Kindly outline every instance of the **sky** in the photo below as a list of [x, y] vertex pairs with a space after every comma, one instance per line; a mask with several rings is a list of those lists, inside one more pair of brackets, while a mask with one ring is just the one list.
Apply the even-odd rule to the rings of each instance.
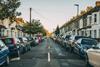
[[29, 21], [30, 16], [29, 15], [29, 8], [32, 8], [32, 19], [35, 19], [40, 20], [40, 21], [44, 27], [45, 28], [49, 31], [51, 32], [55, 30], [58, 24], [59, 26], [60, 27], [74, 16], [78, 15], [77, 14], [77, 7], [73, 5], [75, 4], [79, 4], [79, 11], [84, 10], [85, 10], [87, 6], [93, 6], [93, 7], [95, 6], [95, 2], [99, 0], [19, 0], [21, 1], [21, 5], [18, 9], [18, 11], [22, 13], [21, 17], [28, 21]]

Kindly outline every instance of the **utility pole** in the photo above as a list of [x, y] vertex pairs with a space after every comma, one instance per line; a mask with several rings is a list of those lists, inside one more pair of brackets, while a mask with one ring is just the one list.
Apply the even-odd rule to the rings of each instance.
[[31, 36], [31, 19], [32, 15], [31, 17], [32, 9], [31, 7], [30, 9], [30, 38]]

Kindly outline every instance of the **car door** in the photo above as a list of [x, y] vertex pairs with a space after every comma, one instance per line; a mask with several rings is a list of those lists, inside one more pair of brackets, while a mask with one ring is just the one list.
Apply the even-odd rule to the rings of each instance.
[[9, 52], [8, 48], [6, 47], [4, 43], [0, 40], [0, 66], [1, 64], [2, 63], [6, 61], [6, 58]]
[[81, 39], [80, 39], [76, 41], [75, 44], [74, 48], [75, 52], [79, 54], [79, 52], [81, 48]]

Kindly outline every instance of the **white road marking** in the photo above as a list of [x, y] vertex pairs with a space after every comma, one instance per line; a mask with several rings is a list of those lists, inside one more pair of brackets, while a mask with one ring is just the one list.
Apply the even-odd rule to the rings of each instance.
[[21, 60], [20, 59], [20, 57], [15, 58], [11, 59], [11, 61]]
[[48, 62], [50, 62], [50, 52], [48, 52]]
[[48, 50], [49, 49], [52, 47], [48, 46]]

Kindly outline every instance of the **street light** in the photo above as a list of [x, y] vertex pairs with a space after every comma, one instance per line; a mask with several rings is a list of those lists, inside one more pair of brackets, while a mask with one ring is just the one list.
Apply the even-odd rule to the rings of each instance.
[[[79, 4], [75, 4], [73, 5], [77, 7], [77, 17], [79, 14]], [[77, 33], [78, 35], [79, 33], [76, 29]]]
[[79, 13], [79, 4], [74, 4], [77, 8], [77, 17]]

